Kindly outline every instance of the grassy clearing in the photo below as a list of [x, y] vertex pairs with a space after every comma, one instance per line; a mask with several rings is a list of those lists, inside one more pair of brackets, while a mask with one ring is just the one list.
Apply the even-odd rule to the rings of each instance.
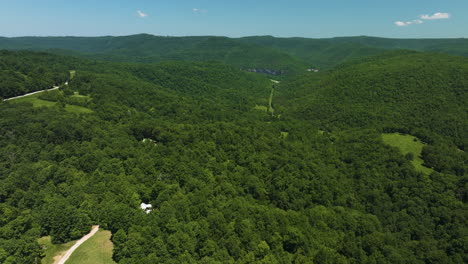
[[280, 132], [280, 137], [281, 139], [285, 139], [289, 136], [289, 132], [285, 132], [284, 131]]
[[77, 241], [73, 241], [63, 244], [52, 244], [50, 235], [46, 237], [43, 237], [39, 239], [38, 240], [39, 245], [41, 245], [44, 250], [45, 256], [41, 261], [42, 264], [53, 264], [54, 262], [54, 257], [67, 250], [73, 246], [76, 242]]
[[411, 161], [416, 170], [423, 173], [430, 174], [433, 170], [422, 165], [425, 162], [421, 159], [421, 155], [422, 149], [425, 144], [415, 137], [410, 135], [405, 135], [397, 133], [392, 133], [390, 134], [382, 134], [382, 138], [384, 143], [391, 146], [396, 147], [400, 150], [403, 155], [410, 153], [412, 153], [414, 157], [412, 161]]
[[[55, 102], [40, 99], [37, 97], [41, 94], [36, 94], [28, 96], [12, 100], [9, 102], [16, 103], [28, 102], [33, 104], [33, 107], [53, 107], [57, 105], [57, 103]], [[68, 112], [75, 113], [90, 113], [94, 112], [91, 109], [79, 106], [66, 104], [64, 109]]]
[[71, 256], [66, 263], [69, 264], [116, 264], [112, 259], [113, 245], [110, 240], [111, 236], [111, 232], [109, 231], [99, 230], [96, 234], [81, 245]]
[[70, 80], [72, 80], [75, 76], [76, 75], [76, 71], [75, 70], [71, 70], [70, 73]]
[[33, 104], [33, 107], [52, 107], [56, 105], [56, 104], [57, 103], [53, 102], [42, 100], [38, 98], [38, 94], [33, 94], [35, 95], [32, 95], [16, 99], [9, 101], [15, 103], [28, 102]]
[[272, 115], [274, 114], [274, 110], [272, 106], [273, 98], [275, 89], [274, 91], [274, 87], [273, 89], [272, 87], [269, 99], [269, 105], [268, 110]]
[[255, 110], [259, 110], [263, 112], [268, 112], [268, 107], [260, 105], [256, 105], [254, 108]]
[[68, 103], [65, 107], [65, 110], [72, 113], [93, 113], [93, 111], [91, 109], [79, 106], [73, 105], [68, 105]]
[[76, 98], [90, 99], [92, 97], [84, 95], [80, 95], [79, 92], [74, 92], [73, 96], [72, 94], [71, 97]]

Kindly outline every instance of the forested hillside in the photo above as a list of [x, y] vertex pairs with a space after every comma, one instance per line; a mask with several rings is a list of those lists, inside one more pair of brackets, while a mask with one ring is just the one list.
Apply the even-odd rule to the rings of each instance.
[[381, 53], [385, 51], [385, 49], [374, 47], [359, 43], [345, 42], [336, 43], [328, 39], [287, 38], [277, 38], [270, 36], [259, 36], [255, 37], [245, 37], [238, 40], [242, 42], [256, 44], [268, 47], [271, 47], [292, 55], [322, 69], [330, 68], [344, 62]]
[[[0, 101], [0, 263], [39, 263], [43, 250], [36, 240], [50, 234], [55, 244], [82, 237], [95, 223], [112, 232], [113, 258], [118, 264], [168, 263], [468, 263], [467, 244], [468, 191], [466, 142], [467, 134], [467, 59], [461, 57], [400, 51], [347, 63], [332, 70], [285, 78], [279, 83], [272, 82], [268, 76], [245, 72], [236, 67], [215, 62], [167, 62], [144, 64], [91, 61], [33, 52], [8, 52], [18, 62], [6, 64], [7, 70], [23, 61], [54, 61], [56, 69], [77, 70], [74, 78], [59, 90], [40, 96], [44, 101], [58, 102], [51, 107], [38, 107], [28, 102]], [[411, 155], [405, 155], [382, 140], [382, 134], [391, 132], [411, 133], [425, 143], [421, 157], [430, 174], [415, 170]], [[89, 112], [78, 113], [66, 111], [66, 105], [73, 103], [88, 108]], [[155, 209], [147, 215], [139, 206], [141, 202], [151, 203]], [[275, 109], [274, 113], [259, 111], [258, 105], [266, 107], [270, 102]]]
[[49, 88], [55, 85], [63, 84], [69, 77], [69, 64], [64, 64], [65, 58], [51, 55], [44, 53], [18, 52], [0, 51], [0, 98], [7, 98]]
[[297, 116], [316, 121], [325, 127], [332, 128], [363, 127], [372, 127], [376, 126], [418, 131], [423, 134], [427, 131], [448, 138], [461, 149], [466, 149], [468, 145], [468, 116], [467, 110], [468, 94], [466, 88], [468, 84], [468, 59], [460, 57], [404, 51], [392, 52], [346, 64], [336, 68], [319, 81], [315, 76], [305, 75], [301, 78], [296, 78], [284, 84], [282, 88], [290, 93], [290, 98], [297, 101], [293, 103]]
[[215, 61], [225, 63], [243, 69], [268, 69], [290, 74], [302, 73], [309, 68], [329, 69], [342, 63], [361, 58], [379, 54], [389, 50], [408, 49], [412, 50], [436, 52], [464, 56], [468, 56], [468, 39], [391, 39], [361, 36], [362, 37], [348, 37], [321, 39], [303, 38], [278, 38], [270, 36], [258, 36], [239, 38], [233, 38], [209, 36], [185, 37], [168, 37], [140, 34], [138, 35], [115, 37], [110, 36], [102, 37], [36, 37], [0, 38], [0, 49], [21, 50], [38, 50], [52, 52], [57, 54], [77, 56], [100, 60], [123, 62], [139, 62], [150, 63], [170, 60], [189, 61]]
[[64, 55], [70, 55], [109, 61], [152, 63], [171, 60], [186, 61], [213, 61], [222, 62], [243, 69], [268, 69], [290, 73], [307, 70], [308, 65], [300, 59], [278, 50], [254, 44], [247, 44], [225, 37], [202, 36], [198, 37], [164, 37], [141, 34], [132, 36], [118, 37], [44, 37], [0, 38], [0, 48], [16, 50], [21, 49], [46, 51]]
[[443, 53], [455, 55], [468, 56], [468, 39], [392, 39], [362, 36], [358, 37], [341, 37], [325, 39], [295, 38], [277, 38], [270, 36], [255, 36], [238, 39], [243, 42], [262, 45], [268, 47], [272, 47], [295, 56], [320, 67], [330, 68], [339, 64], [356, 59], [378, 54], [390, 50], [396, 50], [405, 49], [419, 51], [426, 51]]

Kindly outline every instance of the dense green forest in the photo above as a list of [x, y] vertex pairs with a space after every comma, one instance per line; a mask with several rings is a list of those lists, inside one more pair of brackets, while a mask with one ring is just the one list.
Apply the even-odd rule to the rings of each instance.
[[434, 141], [438, 136], [450, 139], [451, 142], [464, 151], [468, 146], [468, 115], [467, 111], [468, 94], [465, 89], [468, 84], [468, 59], [462, 57], [448, 56], [439, 54], [423, 53], [408, 51], [396, 51], [338, 66], [321, 79], [309, 74], [286, 81], [281, 88], [289, 92], [286, 96], [295, 101], [292, 107], [296, 117], [300, 117], [319, 123], [324, 128], [328, 129], [356, 127], [379, 127], [400, 130], [406, 133], [417, 133], [428, 142]]
[[250, 69], [268, 69], [291, 73], [302, 71], [308, 68], [308, 64], [301, 59], [275, 49], [254, 44], [240, 42], [230, 38], [209, 36], [203, 37], [161, 37], [144, 34], [121, 37], [46, 37], [0, 38], [0, 49], [42, 50], [58, 54], [75, 56], [108, 61], [151, 63], [171, 60], [186, 61], [213, 61], [222, 62], [245, 70]]
[[53, 87], [51, 86], [63, 84], [69, 77], [69, 66], [63, 63], [66, 59], [45, 53], [16, 52], [0, 51], [0, 98], [7, 98]]
[[[69, 70], [76, 70], [74, 78], [57, 91], [41, 94], [41, 100], [58, 102], [50, 107], [36, 107], [27, 102], [4, 101], [0, 103], [0, 263], [39, 263], [44, 251], [36, 241], [40, 237], [51, 234], [53, 243], [61, 243], [82, 237], [94, 223], [111, 231], [114, 248], [113, 259], [118, 263], [462, 263], [468, 262], [468, 232], [466, 228], [468, 214], [467, 141], [467, 114], [468, 60], [462, 57], [409, 51], [396, 51], [345, 63], [328, 71], [282, 77], [281, 83], [273, 83], [268, 76], [246, 72], [226, 61], [192, 62], [177, 61], [142, 64], [127, 62], [105, 62], [33, 52], [2, 52], [2, 70], [22, 73], [25, 77], [10, 80], [21, 94], [26, 80], [35, 78], [34, 69], [41, 67], [60, 79], [39, 79], [52, 84], [69, 79]], [[414, 155], [404, 155], [396, 148], [384, 143], [381, 134], [394, 132], [413, 135], [425, 143], [420, 157], [430, 173], [418, 171], [412, 163]], [[69, 103], [92, 110], [86, 113], [65, 111]], [[151, 203], [155, 210], [148, 214], [139, 208], [140, 202]], [[274, 107], [274, 112], [260, 111], [257, 106]], [[23, 48], [48, 47], [45, 42], [44, 46], [17, 46]]]
[[406, 49], [441, 53], [464, 56], [468, 56], [468, 39], [393, 39], [361, 36], [318, 39], [304, 38], [280, 38], [269, 36], [257, 36], [238, 38], [232, 38], [211, 36], [177, 37], [156, 36], [147, 34], [138, 35], [114, 37], [26, 37], [8, 38], [0, 37], [0, 49], [27, 50], [35, 50], [46, 51], [63, 55], [69, 55], [101, 60], [124, 62], [141, 62], [148, 63], [172, 60], [195, 61], [219, 61], [243, 69], [268, 69], [291, 74], [301, 73], [309, 68], [329, 69], [342, 63], [369, 56], [376, 55], [389, 50]]
[[306, 61], [322, 67], [329, 68], [345, 62], [364, 57], [381, 53], [383, 51], [405, 49], [420, 51], [426, 51], [443, 53], [464, 56], [468, 56], [468, 39], [393, 39], [362, 36], [356, 37], [341, 37], [325, 39], [295, 38], [277, 38], [270, 36], [254, 36], [239, 39], [241, 42], [261, 45], [274, 48], [293, 55]]

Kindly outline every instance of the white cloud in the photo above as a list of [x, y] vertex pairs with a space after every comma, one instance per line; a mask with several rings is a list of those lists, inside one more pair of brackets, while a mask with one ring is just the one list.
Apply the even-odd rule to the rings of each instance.
[[193, 8], [192, 11], [195, 13], [206, 13], [209, 11], [201, 9], [197, 8]]
[[414, 20], [410, 21], [405, 21], [407, 22], [400, 21], [396, 21], [394, 24], [401, 27], [408, 26], [414, 24], [421, 24], [424, 22], [421, 20]]
[[139, 17], [144, 18], [148, 17], [148, 14], [145, 13], [140, 10], [138, 10], [137, 13]]
[[419, 16], [419, 19], [417, 19], [410, 21], [405, 21], [407, 22], [402, 21], [398, 21], [394, 22], [395, 25], [401, 27], [410, 26], [408, 25], [417, 24], [421, 24], [425, 22], [422, 20], [433, 20], [444, 19], [448, 19], [452, 16], [448, 13], [444, 13], [438, 12], [431, 15], [428, 14], [422, 15]]
[[400, 21], [396, 21], [395, 24], [395, 25], [400, 26], [407, 26], [407, 23], [405, 22]]
[[452, 16], [448, 13], [444, 13], [438, 12], [431, 15], [425, 14], [427, 15], [420, 15], [420, 18], [424, 20], [429, 20], [444, 19], [448, 19]]

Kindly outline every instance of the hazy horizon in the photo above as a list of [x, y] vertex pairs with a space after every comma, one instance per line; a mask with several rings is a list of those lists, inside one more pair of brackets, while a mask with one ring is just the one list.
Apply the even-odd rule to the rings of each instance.
[[136, 34], [120, 35], [58, 35], [33, 35], [11, 36], [6, 36], [0, 35], [0, 37], [5, 38], [62, 38], [68, 37], [81, 38], [89, 38], [112, 37], [128, 37], [140, 35], [148, 35], [158, 37], [172, 37], [176, 38], [189, 37], [225, 37], [234, 39], [238, 38], [259, 37], [269, 37], [289, 39], [295, 38], [314, 39], [322, 39], [345, 38], [352, 38], [365, 37], [370, 38], [393, 39], [467, 39], [468, 37], [432, 37], [428, 38], [422, 37], [418, 38], [414, 37], [415, 38], [407, 37], [409, 38], [387, 37], [382, 36], [360, 35], [351, 35], [347, 36], [345, 35], [341, 36], [325, 37], [315, 37], [293, 36], [289, 36], [261, 35], [248, 35], [236, 37], [227, 36], [223, 35], [160, 35], [148, 33], [134, 33]]
[[432, 0], [410, 2], [401, 0], [387, 2], [367, 0], [346, 1], [342, 0], [332, 0], [324, 2], [297, 0], [292, 3], [276, 0], [271, 0], [224, 2], [205, 0], [196, 1], [186, 0], [176, 0], [169, 2], [113, 0], [105, 0], [96, 2], [86, 0], [77, 2], [53, 0], [36, 1], [30, 0], [15, 0], [3, 5], [0, 11], [0, 24], [9, 26], [0, 29], [0, 35], [8, 37], [31, 36], [82, 36], [86, 37], [105, 36], [124, 36], [137, 34], [141, 32], [162, 36], [204, 36], [208, 35], [234, 37], [268, 35], [287, 37], [326, 38], [345, 36], [375, 36], [385, 38], [468, 38], [467, 26], [468, 18], [464, 13], [468, 8], [468, 2], [463, 0], [440, 1]]

